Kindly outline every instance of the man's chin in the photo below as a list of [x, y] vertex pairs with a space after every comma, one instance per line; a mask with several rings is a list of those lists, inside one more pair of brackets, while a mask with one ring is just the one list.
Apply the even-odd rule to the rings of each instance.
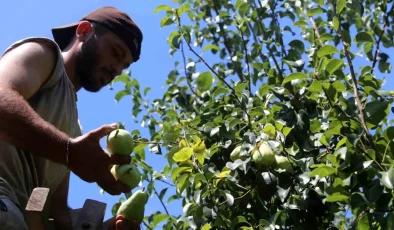
[[96, 93], [100, 91], [102, 88], [102, 87], [87, 86], [83, 86], [83, 88], [87, 91], [92, 93]]

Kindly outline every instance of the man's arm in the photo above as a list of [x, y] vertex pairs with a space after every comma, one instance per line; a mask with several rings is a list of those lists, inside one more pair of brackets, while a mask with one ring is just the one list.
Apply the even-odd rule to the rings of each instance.
[[[21, 148], [28, 149], [36, 154], [60, 163], [65, 163], [65, 148], [68, 137], [51, 125], [43, 120], [29, 105], [26, 100], [36, 93], [40, 87], [48, 78], [51, 74], [55, 66], [56, 58], [55, 47], [49, 44], [43, 43], [26, 43], [6, 53], [0, 60], [0, 139], [4, 140]], [[55, 152], [64, 152], [64, 154], [52, 154]]]
[[54, 47], [48, 44], [26, 43], [10, 51], [0, 59], [0, 139], [16, 146], [30, 151], [32, 154], [37, 155], [61, 164], [66, 165], [67, 161], [66, 154], [68, 145], [68, 165], [71, 170], [84, 181], [91, 182], [95, 182], [107, 192], [113, 195], [118, 195], [122, 192], [130, 192], [130, 188], [115, 180], [109, 169], [109, 165], [118, 164], [126, 164], [130, 162], [131, 156], [107, 155], [99, 144], [100, 139], [107, 135], [118, 127], [111, 125], [104, 125], [79, 137], [69, 139], [68, 135], [62, 132], [41, 118], [29, 105], [26, 100], [36, 93], [40, 87], [48, 78], [51, 74], [55, 66], [56, 54]]

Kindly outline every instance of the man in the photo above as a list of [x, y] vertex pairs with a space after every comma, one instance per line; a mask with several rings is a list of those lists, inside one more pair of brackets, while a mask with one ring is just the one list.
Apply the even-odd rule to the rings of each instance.
[[[82, 135], [79, 124], [76, 104], [78, 91], [82, 88], [91, 92], [98, 92], [132, 63], [139, 60], [143, 35], [139, 28], [127, 14], [113, 7], [103, 7], [92, 12], [76, 23], [52, 29], [54, 41], [46, 38], [26, 38], [11, 45], [2, 55], [0, 61], [0, 229], [14, 230], [27, 230], [23, 213], [32, 190], [36, 187], [45, 187], [50, 188], [49, 201], [50, 205], [46, 213], [55, 220], [56, 229], [72, 229], [67, 202], [70, 170], [86, 182], [95, 182], [109, 194], [118, 195], [124, 192], [130, 192], [129, 188], [115, 180], [110, 173], [110, 166], [114, 164], [125, 164], [130, 162], [130, 157], [113, 156], [105, 153], [99, 143], [100, 139], [116, 129], [116, 125], [105, 125]], [[112, 229], [139, 229], [139, 223], [128, 223], [122, 216], [110, 219]]]

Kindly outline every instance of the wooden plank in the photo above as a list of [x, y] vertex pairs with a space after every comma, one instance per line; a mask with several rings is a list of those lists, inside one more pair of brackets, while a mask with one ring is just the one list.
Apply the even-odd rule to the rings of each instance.
[[105, 213], [106, 205], [106, 204], [101, 202], [89, 199], [87, 199], [84, 204], [82, 209], [72, 212], [73, 228], [75, 230], [101, 230], [102, 228]]
[[32, 193], [29, 198], [29, 200], [27, 204], [25, 209], [26, 213], [26, 219], [29, 230], [40, 230], [44, 229], [44, 219], [43, 212], [45, 207], [49, 192], [49, 188], [48, 188], [36, 187], [38, 188], [34, 188]]

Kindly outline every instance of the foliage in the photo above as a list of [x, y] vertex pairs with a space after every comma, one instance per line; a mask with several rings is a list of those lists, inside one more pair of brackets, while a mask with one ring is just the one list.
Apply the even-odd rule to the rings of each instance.
[[[179, 217], [168, 212], [147, 213], [145, 224], [152, 229], [157, 226], [163, 229], [349, 229], [394, 229], [393, 199], [394, 179], [394, 129], [389, 119], [394, 92], [384, 89], [385, 77], [392, 71], [388, 53], [384, 51], [393, 47], [393, 2], [372, 0], [316, 0], [312, 1], [286, 0], [263, 1], [247, 0], [228, 1], [220, 0], [174, 0], [174, 6], [160, 5], [153, 12], [164, 14], [159, 26], [174, 29], [168, 38], [170, 54], [175, 59], [175, 66], [165, 81], [166, 91], [162, 98], [145, 100], [150, 89], [140, 89], [138, 81], [125, 73], [114, 80], [125, 83], [125, 89], [117, 93], [116, 100], [131, 94], [133, 102], [133, 115], [150, 133], [150, 138], [141, 137], [139, 130], [132, 130], [137, 143], [135, 160], [143, 170], [148, 193], [157, 195], [162, 203], [168, 189], [157, 192], [155, 182], [166, 178], [171, 179], [175, 186], [174, 194], [167, 201], [181, 199], [184, 213]], [[259, 167], [252, 156], [262, 143], [267, 143], [276, 155], [276, 161], [268, 167]], [[159, 173], [145, 163], [145, 146], [154, 154], [162, 154], [169, 163]], [[281, 167], [277, 161], [280, 156], [291, 163], [291, 167]], [[240, 146], [238, 159], [230, 158], [231, 151]]]

